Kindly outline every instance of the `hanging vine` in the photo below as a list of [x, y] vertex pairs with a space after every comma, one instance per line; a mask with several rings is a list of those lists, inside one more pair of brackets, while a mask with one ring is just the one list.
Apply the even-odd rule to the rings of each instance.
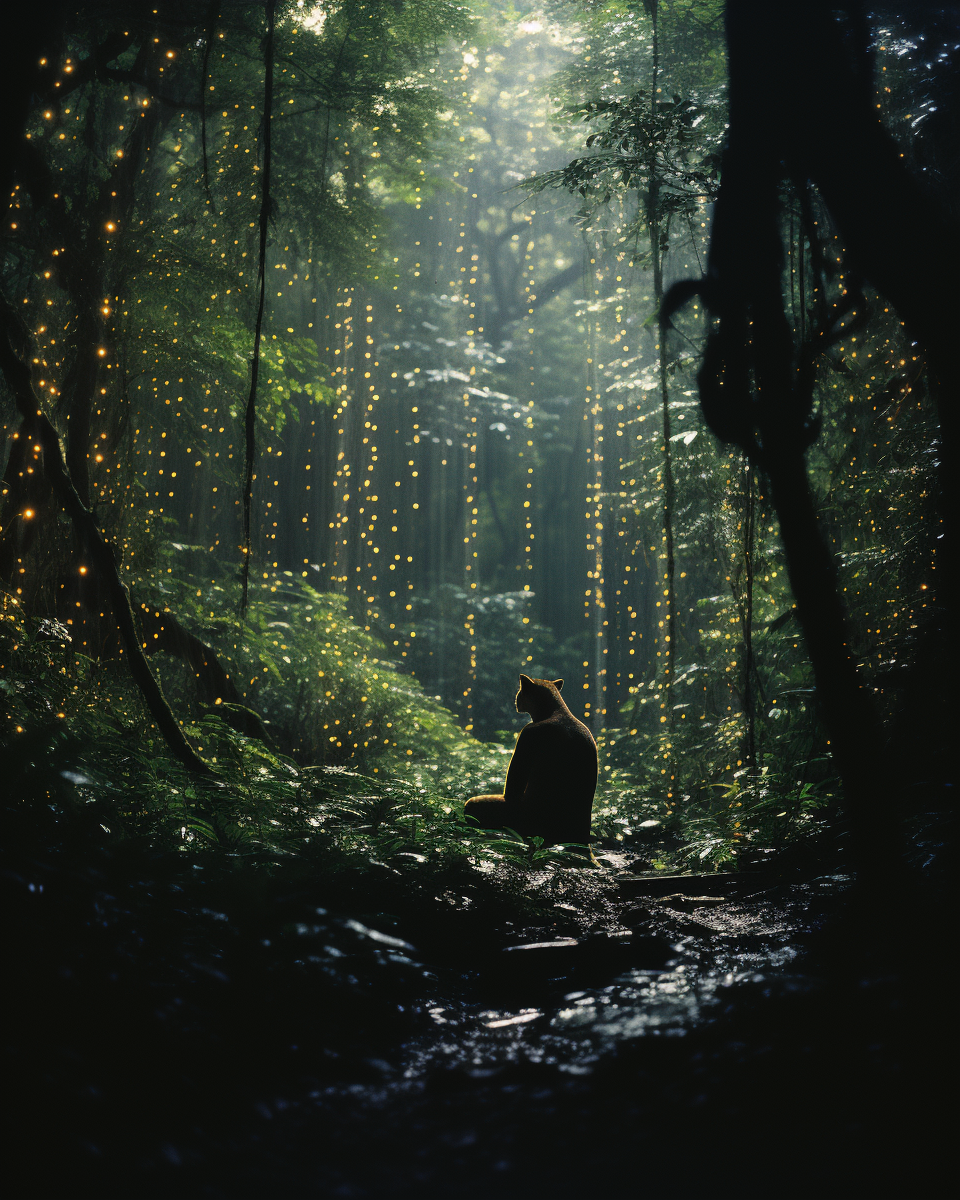
[[268, 0], [266, 7], [267, 30], [264, 45], [265, 78], [263, 116], [263, 149], [259, 228], [258, 277], [258, 301], [251, 369], [251, 380], [245, 415], [245, 464], [243, 494], [243, 553], [241, 613], [245, 613], [248, 601], [249, 573], [251, 553], [251, 512], [255, 458], [256, 397], [259, 374], [262, 331], [265, 302], [265, 264], [270, 212], [271, 164], [271, 129], [273, 94], [275, 21], [276, 0]]
[[208, 163], [207, 127], [207, 95], [209, 72], [209, 64], [214, 32], [219, 14], [219, 0], [210, 0], [207, 14], [202, 63], [200, 95], [201, 137], [203, 180], [206, 202], [211, 204]]

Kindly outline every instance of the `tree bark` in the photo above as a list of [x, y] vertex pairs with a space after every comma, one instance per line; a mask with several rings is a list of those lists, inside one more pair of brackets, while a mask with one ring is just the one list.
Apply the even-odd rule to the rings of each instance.
[[849, 644], [845, 612], [839, 597], [836, 563], [819, 528], [803, 452], [787, 450], [765, 461], [772, 501], [778, 517], [790, 583], [796, 603], [796, 612], [814, 674], [816, 694], [829, 742], [843, 785], [848, 815], [857, 840], [856, 850], [861, 871], [890, 870], [889, 856], [896, 851], [890, 828], [893, 780], [886, 762], [884, 732], [872, 699], [863, 686]]

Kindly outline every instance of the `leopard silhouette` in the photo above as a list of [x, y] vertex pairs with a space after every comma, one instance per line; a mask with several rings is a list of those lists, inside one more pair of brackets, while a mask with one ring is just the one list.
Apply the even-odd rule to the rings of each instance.
[[465, 814], [487, 829], [512, 829], [526, 837], [542, 837], [545, 844], [589, 842], [592, 806], [598, 775], [597, 744], [589, 729], [575, 717], [559, 694], [564, 680], [534, 679], [522, 673], [516, 700], [516, 711], [529, 713], [533, 720], [521, 730], [508, 768], [503, 794], [474, 796], [465, 803]]

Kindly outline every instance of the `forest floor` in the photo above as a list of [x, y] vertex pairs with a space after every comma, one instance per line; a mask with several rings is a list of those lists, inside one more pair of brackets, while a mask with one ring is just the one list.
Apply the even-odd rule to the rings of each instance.
[[141, 849], [89, 854], [79, 842], [4, 865], [13, 1012], [7, 1026], [8, 1172], [13, 1197], [465, 1197], [933, 1197], [947, 1194], [942, 1181], [948, 1120], [940, 1079], [948, 1035], [945, 920], [935, 896], [866, 896], [835, 858], [784, 859], [756, 874], [671, 876], [638, 872], [635, 853], [601, 853], [601, 868], [553, 868], [527, 880], [537, 904], [524, 902], [514, 877], [476, 887], [477, 871], [411, 884], [401, 871], [381, 865], [326, 883], [294, 861], [269, 874], [224, 856], [203, 866]]

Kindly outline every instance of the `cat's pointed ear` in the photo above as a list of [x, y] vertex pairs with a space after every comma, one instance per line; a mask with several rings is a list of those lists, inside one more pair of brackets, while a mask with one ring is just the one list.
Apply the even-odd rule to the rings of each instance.
[[561, 678], [552, 681], [558, 692], [562, 690], [564, 680]]
[[522, 686], [526, 684], [533, 685], [533, 680], [528, 676], [522, 673], [519, 676], [520, 681]]

